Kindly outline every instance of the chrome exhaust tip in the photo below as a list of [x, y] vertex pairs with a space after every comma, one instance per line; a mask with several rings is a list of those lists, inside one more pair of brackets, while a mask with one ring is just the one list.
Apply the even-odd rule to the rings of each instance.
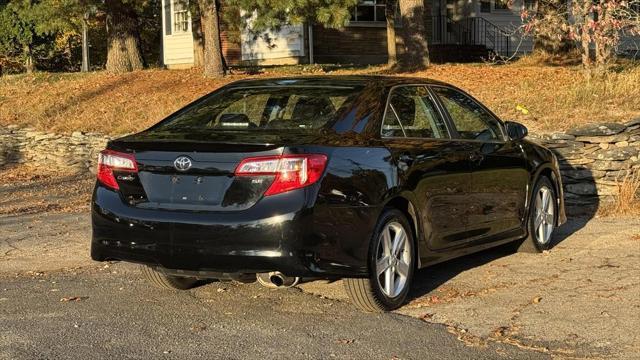
[[300, 282], [300, 277], [290, 277], [285, 275], [277, 271], [266, 273], [261, 273], [256, 275], [258, 282], [263, 286], [270, 288], [288, 288], [296, 286]]

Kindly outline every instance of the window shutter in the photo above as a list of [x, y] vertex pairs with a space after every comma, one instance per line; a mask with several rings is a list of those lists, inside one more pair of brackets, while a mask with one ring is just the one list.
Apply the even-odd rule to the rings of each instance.
[[171, 5], [171, 1], [174, 1], [172, 0], [165, 0], [164, 3], [165, 26], [165, 34], [167, 35], [171, 35], [172, 31], [172, 21], [171, 16], [172, 18]]

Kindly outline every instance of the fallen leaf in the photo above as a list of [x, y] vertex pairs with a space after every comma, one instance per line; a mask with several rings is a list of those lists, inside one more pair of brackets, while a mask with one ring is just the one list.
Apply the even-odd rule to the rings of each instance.
[[206, 324], [202, 323], [201, 323], [194, 325], [190, 328], [192, 332], [193, 331], [203, 331], [207, 329], [207, 328]]
[[355, 342], [355, 339], [338, 339], [336, 342], [336, 343], [341, 344], [351, 344]]
[[89, 297], [85, 297], [73, 296], [71, 297], [64, 297], [60, 299], [60, 302], [76, 302], [84, 300], [88, 298]]
[[504, 337], [509, 331], [509, 327], [503, 326], [501, 326], [494, 330], [493, 335], [496, 337]]

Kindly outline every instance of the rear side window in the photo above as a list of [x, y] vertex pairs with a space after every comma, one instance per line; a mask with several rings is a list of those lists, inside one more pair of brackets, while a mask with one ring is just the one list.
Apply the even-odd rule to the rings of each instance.
[[393, 89], [390, 95], [382, 128], [382, 137], [389, 137], [435, 138], [445, 138], [449, 136], [445, 125], [437, 110], [436, 106], [426, 88], [421, 86], [404, 86]]
[[465, 94], [454, 89], [442, 87], [434, 86], [433, 89], [440, 99], [448, 112], [461, 138], [468, 139], [488, 141], [502, 141], [503, 137], [500, 124], [497, 119], [471, 98]]
[[203, 130], [253, 130], [276, 129], [280, 131], [295, 130], [313, 130], [332, 126], [352, 105], [362, 89], [358, 87], [308, 87], [286, 86], [262, 86], [258, 87], [234, 88], [216, 92], [182, 110], [156, 126], [156, 130], [188, 129]]

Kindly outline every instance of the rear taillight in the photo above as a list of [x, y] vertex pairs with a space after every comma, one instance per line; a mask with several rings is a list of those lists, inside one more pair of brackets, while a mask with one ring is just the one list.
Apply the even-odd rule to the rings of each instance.
[[275, 176], [274, 181], [265, 193], [265, 196], [273, 195], [301, 188], [317, 182], [322, 175], [326, 165], [327, 159], [326, 155], [318, 154], [307, 154], [303, 155], [288, 155], [268, 157], [257, 157], [244, 159], [237, 167], [235, 173], [236, 176], [248, 176], [271, 175]]
[[99, 154], [98, 161], [98, 166], [97, 179], [103, 184], [118, 191], [119, 187], [113, 171], [124, 172], [137, 172], [138, 169], [134, 154], [123, 153], [111, 150], [104, 150]]

